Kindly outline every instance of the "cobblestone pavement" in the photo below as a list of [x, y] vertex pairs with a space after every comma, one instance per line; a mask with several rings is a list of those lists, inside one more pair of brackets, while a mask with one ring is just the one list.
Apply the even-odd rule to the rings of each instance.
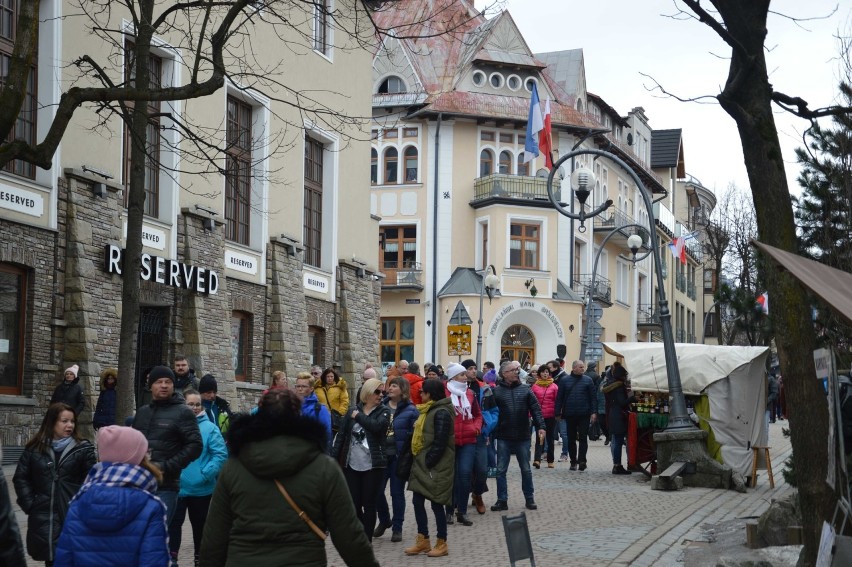
[[[675, 492], [652, 491], [645, 475], [616, 476], [611, 474], [610, 448], [599, 441], [589, 443], [589, 468], [586, 472], [569, 471], [567, 463], [557, 463], [554, 469], [533, 469], [538, 511], [525, 511], [517, 464], [513, 461], [509, 469], [509, 511], [501, 513], [488, 511], [480, 516], [471, 506], [469, 513], [474, 526], [449, 525], [448, 540], [449, 556], [444, 558], [407, 557], [402, 550], [412, 543], [417, 533], [409, 499], [401, 543], [390, 543], [390, 531], [373, 542], [376, 555], [383, 566], [413, 566], [462, 563], [467, 567], [500, 567], [510, 565], [501, 517], [526, 512], [536, 565], [540, 567], [586, 567], [611, 566], [663, 567], [684, 565], [683, 554], [687, 546], [704, 542], [701, 526], [733, 519], [760, 515], [768, 506], [771, 499], [785, 497], [792, 489], [784, 482], [781, 470], [790, 453], [789, 439], [783, 437], [781, 429], [788, 426], [785, 420], [770, 425], [771, 457], [776, 488], [770, 489], [766, 471], [758, 471], [757, 487], [744, 494], [731, 490], [688, 488]], [[180, 566], [192, 567], [192, 538], [188, 519], [184, 526]], [[328, 545], [329, 566], [340, 567], [344, 565], [329, 539]], [[489, 478], [490, 492], [483, 496], [488, 507], [496, 500], [496, 481]], [[16, 507], [19, 524], [26, 530], [26, 516]], [[6, 466], [4, 470], [10, 485], [14, 467]], [[434, 519], [427, 507], [434, 544]], [[523, 559], [517, 565], [529, 565]]]

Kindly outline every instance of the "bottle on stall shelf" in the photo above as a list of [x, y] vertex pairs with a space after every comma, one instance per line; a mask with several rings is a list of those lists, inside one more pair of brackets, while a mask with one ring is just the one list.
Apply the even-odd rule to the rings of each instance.
[[665, 414], [669, 414], [670, 404], [670, 397], [667, 397], [664, 402], [663, 407], [663, 413]]

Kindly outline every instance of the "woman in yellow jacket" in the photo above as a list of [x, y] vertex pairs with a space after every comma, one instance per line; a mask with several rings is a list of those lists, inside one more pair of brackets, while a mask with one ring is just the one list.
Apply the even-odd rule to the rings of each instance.
[[349, 407], [349, 394], [345, 380], [332, 368], [325, 369], [320, 378], [314, 386], [316, 395], [319, 402], [327, 407], [331, 415], [333, 432], [337, 432], [340, 426], [343, 417]]

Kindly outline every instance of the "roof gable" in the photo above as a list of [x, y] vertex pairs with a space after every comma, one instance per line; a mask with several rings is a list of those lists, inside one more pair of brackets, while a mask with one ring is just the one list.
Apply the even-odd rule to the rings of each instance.
[[[501, 64], [539, 68], [544, 68], [543, 64], [535, 58], [508, 11], [505, 11], [480, 27], [478, 44], [475, 49], [469, 50], [474, 53], [469, 61], [480, 61]], [[468, 35], [475, 36], [476, 31]], [[463, 59], [464, 64], [469, 62]]]
[[[416, 102], [412, 98], [425, 98], [425, 90], [419, 73], [407, 51], [403, 42], [394, 35], [393, 30], [390, 30], [375, 55], [373, 61], [373, 90], [374, 104], [379, 104], [383, 102], [400, 102], [403, 98], [408, 105]], [[390, 76], [396, 76], [402, 79], [406, 86], [405, 93], [390, 93], [378, 94], [379, 86]]]
[[651, 141], [651, 169], [666, 168], [677, 168], [677, 174], [679, 178], [685, 177], [685, 170], [682, 141], [682, 129], [670, 129], [666, 130], [652, 130]]

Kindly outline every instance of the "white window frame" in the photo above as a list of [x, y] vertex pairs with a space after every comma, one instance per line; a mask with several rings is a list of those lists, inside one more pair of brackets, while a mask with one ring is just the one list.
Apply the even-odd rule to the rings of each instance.
[[618, 259], [616, 263], [616, 280], [615, 284], [616, 290], [615, 297], [616, 301], [627, 306], [631, 303], [629, 295], [630, 285], [630, 277], [631, 273], [628, 264], [620, 259]]
[[[335, 9], [335, 0], [314, 0], [312, 19], [312, 26], [311, 49], [317, 54], [333, 63], [334, 43], [335, 36], [332, 15]], [[316, 49], [316, 45], [318, 26], [320, 19], [320, 8], [319, 4], [324, 1], [327, 7], [328, 14], [326, 16], [326, 53]]]
[[507, 219], [505, 230], [505, 249], [504, 266], [511, 266], [511, 226], [516, 223], [520, 224], [535, 225], [539, 225], [538, 269], [524, 268], [508, 268], [521, 272], [548, 272], [548, 267], [547, 263], [548, 253], [547, 239], [548, 231], [548, 217], [527, 215], [510, 215]]

